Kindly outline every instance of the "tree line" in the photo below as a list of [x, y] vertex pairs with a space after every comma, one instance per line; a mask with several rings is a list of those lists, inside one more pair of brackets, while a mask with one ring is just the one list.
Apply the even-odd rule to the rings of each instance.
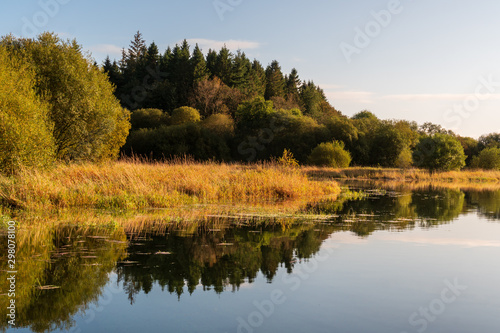
[[197, 160], [205, 160], [249, 162], [278, 159], [292, 165], [305, 164], [339, 167], [352, 165], [408, 168], [414, 166], [437, 170], [451, 170], [466, 167], [500, 170], [500, 134], [494, 133], [483, 136], [478, 140], [460, 136], [435, 124], [428, 123], [421, 125], [407, 120], [382, 120], [366, 109], [349, 118], [330, 105], [322, 89], [312, 81], [301, 80], [296, 69], [284, 75], [277, 60], [264, 67], [258, 60], [250, 60], [242, 51], [232, 52], [224, 46], [219, 51], [209, 50], [205, 55], [197, 44], [192, 48], [186, 40], [161, 54], [154, 41], [148, 46], [139, 31], [119, 61], [107, 59], [100, 66], [74, 41], [64, 41], [54, 34], [44, 33], [34, 39], [3, 37], [0, 42], [0, 169], [5, 173], [11, 173], [23, 166], [32, 167], [50, 166], [57, 161], [99, 161], [115, 159], [120, 155], [137, 155], [159, 160], [180, 156], [190, 156]]
[[209, 49], [206, 56], [196, 44], [192, 52], [187, 40], [160, 54], [154, 41], [148, 46], [138, 31], [127, 50], [123, 50], [121, 60], [112, 62], [108, 56], [102, 67], [116, 87], [115, 94], [124, 106], [133, 110], [131, 117], [131, 132], [122, 151], [128, 155], [136, 154], [158, 159], [188, 154], [198, 160], [251, 161], [275, 159], [285, 153], [298, 163], [345, 167], [351, 164], [361, 166], [406, 167], [416, 166], [437, 170], [461, 169], [465, 166], [490, 169], [500, 169], [500, 135], [495, 133], [481, 137], [480, 140], [460, 136], [437, 125], [429, 123], [421, 125], [406, 120], [381, 120], [369, 111], [362, 111], [350, 118], [345, 116], [329, 104], [322, 89], [310, 81], [301, 81], [296, 69], [284, 75], [277, 60], [273, 61], [265, 68], [258, 60], [250, 61], [242, 51], [232, 53], [224, 46], [218, 51]]

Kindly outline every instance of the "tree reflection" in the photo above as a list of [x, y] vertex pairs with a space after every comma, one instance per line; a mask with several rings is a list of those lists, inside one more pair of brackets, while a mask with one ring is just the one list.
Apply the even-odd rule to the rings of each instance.
[[204, 290], [213, 290], [219, 294], [228, 288], [235, 291], [245, 282], [252, 283], [260, 271], [270, 283], [280, 267], [285, 267], [288, 272], [292, 272], [295, 258], [309, 258], [319, 251], [322, 241], [337, 228], [333, 225], [319, 227], [312, 224], [297, 224], [283, 228], [281, 225], [260, 226], [257, 230], [251, 227], [229, 228], [208, 232], [201, 227], [190, 235], [175, 232], [168, 235], [142, 235], [137, 241], [131, 236], [130, 254], [125, 263], [119, 263], [117, 267], [118, 276], [132, 303], [136, 294], [142, 291], [148, 293], [154, 283], [158, 283], [163, 289], [181, 296], [186, 286], [189, 293], [194, 292], [197, 286], [202, 285]]
[[[16, 256], [17, 271], [16, 288], [16, 327], [30, 327], [33, 332], [42, 332], [58, 329], [67, 330], [72, 327], [74, 315], [84, 310], [93, 302], [98, 300], [104, 287], [108, 281], [108, 275], [113, 269], [117, 261], [124, 256], [126, 249], [125, 235], [116, 230], [89, 228], [80, 228], [67, 226], [53, 227], [44, 226], [31, 230], [19, 231], [17, 235], [18, 249]], [[0, 316], [6, 318], [7, 297], [0, 297]], [[6, 251], [2, 251], [1, 266], [2, 271], [7, 269]], [[6, 282], [2, 278], [1, 285], [2, 292], [8, 290]], [[7, 242], [6, 237], [0, 237], [2, 248], [6, 248]], [[48, 285], [58, 288], [49, 290], [39, 288]], [[4, 319], [0, 325], [0, 329], [5, 329], [7, 323]]]
[[[102, 297], [104, 286], [109, 282], [109, 273], [115, 271], [120, 284], [132, 304], [138, 293], [150, 293], [155, 285], [180, 298], [186, 292], [191, 294], [197, 290], [220, 292], [238, 290], [243, 283], [252, 283], [260, 273], [271, 283], [281, 268], [292, 274], [296, 260], [312, 258], [320, 250], [322, 242], [335, 232], [348, 231], [365, 238], [378, 230], [403, 230], [418, 227], [429, 227], [451, 222], [464, 212], [474, 210], [491, 220], [500, 219], [500, 193], [431, 188], [365, 191], [363, 195], [352, 194], [335, 201], [325, 201], [307, 205], [301, 213], [319, 215], [317, 222], [309, 220], [277, 223], [270, 221], [239, 223], [220, 223], [215, 227], [209, 223], [200, 225], [194, 224], [177, 231], [174, 226], [166, 231], [160, 232], [153, 228], [127, 234], [123, 229], [112, 227], [102, 228], [46, 225], [18, 232], [16, 300], [18, 327], [28, 327], [36, 333], [57, 329], [68, 330], [74, 325], [74, 316], [85, 311]], [[0, 299], [0, 315], [5, 318], [8, 299], [4, 294]], [[0, 252], [0, 270], [7, 271], [6, 250]], [[3, 278], [0, 282], [0, 295], [8, 290], [7, 280]], [[7, 237], [0, 234], [0, 248], [7, 249]], [[36, 288], [45, 285], [57, 286], [55, 290], [43, 290]], [[6, 330], [7, 321], [1, 321], [0, 330]]]

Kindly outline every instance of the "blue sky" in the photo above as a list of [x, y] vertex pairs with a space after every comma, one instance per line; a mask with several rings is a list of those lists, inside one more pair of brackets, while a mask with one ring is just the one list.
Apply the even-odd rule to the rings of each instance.
[[35, 32], [52, 31], [66, 38], [75, 38], [100, 63], [108, 53], [112, 58], [120, 56], [120, 48], [127, 47], [136, 30], [140, 30], [148, 43], [155, 41], [162, 51], [185, 38], [193, 44], [197, 41], [206, 53], [210, 47], [218, 48], [225, 43], [233, 50], [240, 48], [251, 58], [257, 58], [265, 65], [277, 58], [285, 73], [296, 67], [302, 79], [313, 80], [324, 89], [332, 105], [348, 116], [367, 108], [383, 119], [408, 119], [422, 123], [428, 121], [440, 124], [465, 136], [477, 137], [482, 134], [500, 131], [500, 19], [500, 2], [493, 0], [468, 1], [464, 0], [310, 0], [215, 0], [137, 1], [28, 0], [4, 2], [0, 14], [0, 35], [11, 34], [31, 38]]

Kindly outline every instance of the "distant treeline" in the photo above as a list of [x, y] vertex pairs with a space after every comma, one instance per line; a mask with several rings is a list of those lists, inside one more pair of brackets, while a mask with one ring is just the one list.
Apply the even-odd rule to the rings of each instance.
[[408, 167], [413, 165], [433, 169], [460, 169], [466, 165], [494, 169], [500, 167], [500, 134], [485, 135], [478, 141], [472, 138], [462, 137], [437, 125], [429, 123], [420, 126], [414, 122], [402, 120], [381, 120], [369, 111], [362, 111], [351, 118], [344, 116], [328, 103], [323, 91], [311, 81], [301, 81], [296, 68], [284, 76], [277, 60], [265, 67], [257, 60], [250, 61], [243, 52], [231, 53], [225, 46], [218, 51], [211, 50], [205, 55], [196, 44], [192, 52], [187, 40], [161, 54], [154, 42], [147, 46], [139, 31], [134, 37], [128, 50], [123, 50], [120, 62], [106, 59], [102, 67], [116, 86], [115, 94], [124, 106], [133, 111], [131, 117], [132, 128], [123, 151], [126, 155], [137, 154], [159, 159], [188, 154], [198, 160], [247, 161], [267, 160], [281, 156], [286, 149], [298, 162], [343, 167], [352, 164], [363, 166]]
[[10, 174], [22, 167], [39, 168], [51, 166], [57, 161], [74, 162], [88, 161], [95, 162], [115, 159], [121, 154], [146, 156], [155, 160], [188, 155], [197, 160], [233, 161], [248, 162], [274, 159], [286, 164], [305, 163], [343, 168], [351, 164], [362, 166], [407, 167], [414, 166], [437, 170], [461, 169], [466, 165], [488, 169], [500, 169], [500, 134], [492, 133], [477, 140], [459, 136], [429, 122], [421, 126], [406, 120], [381, 120], [369, 111], [362, 111], [350, 118], [343, 115], [328, 103], [323, 91], [311, 81], [302, 81], [295, 69], [284, 76], [278, 62], [274, 61], [265, 68], [259, 61], [248, 59], [243, 52], [232, 53], [225, 47], [218, 51], [211, 50], [205, 55], [197, 45], [192, 50], [186, 41], [161, 54], [154, 42], [147, 46], [139, 31], [118, 62], [108, 59], [100, 66], [84, 52], [76, 41], [63, 41], [56, 34], [44, 33], [33, 39], [5, 36], [0, 41], [0, 172]]

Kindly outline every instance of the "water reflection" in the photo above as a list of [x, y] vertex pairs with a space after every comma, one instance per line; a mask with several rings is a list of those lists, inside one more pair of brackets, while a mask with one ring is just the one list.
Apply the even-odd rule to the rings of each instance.
[[[500, 216], [500, 192], [425, 189], [415, 190], [364, 190], [365, 195], [351, 196], [333, 202], [327, 201], [305, 206], [302, 212], [324, 216], [316, 221], [307, 220], [299, 223], [241, 222], [236, 227], [230, 220], [223, 224], [195, 226], [187, 230], [177, 230], [173, 227], [163, 232], [153, 232], [147, 229], [131, 232], [120, 227], [104, 228], [61, 225], [40, 226], [18, 233], [17, 275], [17, 327], [29, 327], [32, 332], [43, 332], [57, 329], [68, 330], [74, 325], [74, 315], [83, 312], [100, 298], [112, 272], [116, 272], [118, 281], [132, 305], [139, 293], [149, 294], [156, 284], [182, 301], [183, 293], [193, 293], [201, 285], [203, 290], [215, 292], [236, 291], [245, 283], [252, 283], [260, 273], [271, 283], [281, 266], [291, 274], [296, 263], [313, 257], [320, 249], [322, 242], [335, 232], [350, 231], [361, 237], [366, 237], [378, 230], [404, 230], [419, 227], [428, 228], [453, 221], [462, 213], [474, 210], [489, 220], [498, 220]], [[0, 280], [0, 316], [6, 317], [8, 281]], [[7, 271], [6, 250], [0, 253], [0, 270]], [[3, 234], [0, 238], [0, 248], [7, 249], [7, 238]], [[0, 328], [5, 331], [7, 321], [1, 321]], [[52, 285], [56, 289], [43, 289]]]
[[[81, 311], [85, 310], [90, 303], [97, 301], [101, 294], [102, 288], [108, 283], [108, 275], [114, 268], [117, 261], [125, 256], [127, 244], [125, 235], [118, 230], [94, 228], [80, 228], [68, 226], [51, 227], [47, 226], [41, 226], [27, 232], [19, 232], [17, 236], [18, 250], [16, 257], [17, 272], [16, 287], [16, 321], [17, 327], [30, 327], [33, 332], [42, 332], [58, 329], [68, 330], [73, 324], [73, 316]], [[6, 310], [8, 299], [4, 294], [0, 299], [0, 315], [6, 319]], [[6, 251], [2, 251], [0, 270], [7, 271]], [[8, 281], [1, 279], [0, 284], [2, 293], [8, 290]], [[7, 245], [6, 237], [1, 237], [1, 248], [5, 249]], [[5, 329], [6, 321], [2, 319], [0, 328]]]

